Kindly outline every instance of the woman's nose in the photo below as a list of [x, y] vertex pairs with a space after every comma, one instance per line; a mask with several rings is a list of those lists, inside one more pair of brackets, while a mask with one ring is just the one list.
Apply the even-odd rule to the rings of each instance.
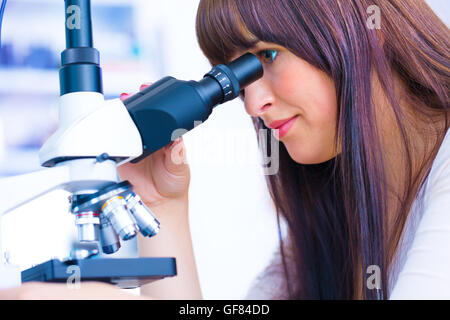
[[250, 115], [254, 117], [258, 117], [262, 115], [267, 110], [272, 107], [275, 101], [274, 96], [270, 87], [268, 83], [262, 78], [245, 88], [244, 93], [244, 101], [246, 112]]

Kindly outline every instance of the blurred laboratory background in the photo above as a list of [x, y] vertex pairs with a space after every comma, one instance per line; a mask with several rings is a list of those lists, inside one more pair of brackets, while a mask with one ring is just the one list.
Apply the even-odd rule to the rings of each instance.
[[[207, 299], [242, 299], [252, 281], [268, 262], [278, 243], [276, 216], [265, 183], [265, 178], [251, 120], [245, 112], [242, 102], [237, 99], [215, 109], [209, 120], [184, 136], [192, 175], [190, 190], [190, 225], [203, 295]], [[8, 0], [3, 22], [0, 61], [0, 177], [15, 175], [40, 169], [37, 153], [41, 145], [56, 128], [59, 87], [58, 69], [61, 51], [65, 48], [64, 21], [64, 0]], [[195, 17], [199, 0], [92, 0], [93, 32], [94, 45], [100, 52], [105, 98], [117, 98], [122, 92], [135, 92], [143, 82], [153, 82], [167, 75], [186, 80], [199, 80], [210, 67], [198, 45], [195, 33]], [[67, 194], [62, 191], [55, 191], [7, 214], [4, 218], [2, 234], [4, 249], [8, 252], [10, 262], [20, 265], [24, 269], [53, 257], [64, 257], [75, 231], [73, 220], [68, 210]], [[450, 8], [448, 0], [427, 0], [433, 8], [449, 26]]]

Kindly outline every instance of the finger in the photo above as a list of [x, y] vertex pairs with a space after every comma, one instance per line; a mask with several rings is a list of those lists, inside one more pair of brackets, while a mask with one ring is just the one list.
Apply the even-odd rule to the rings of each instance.
[[141, 85], [139, 90], [141, 91], [148, 87], [153, 83], [150, 82], [146, 82], [148, 83], [145, 83]]
[[187, 168], [187, 164], [186, 149], [182, 137], [180, 137], [170, 143], [166, 148], [165, 153], [165, 157], [164, 162], [167, 170], [173, 174], [183, 174]]
[[[120, 99], [123, 101], [127, 99], [128, 98], [134, 94], [132, 93], [123, 93], [120, 95]], [[146, 82], [148, 83], [144, 83], [141, 85], [139, 90], [141, 91], [143, 90], [152, 84], [151, 82]]]
[[14, 300], [18, 298], [20, 291], [20, 287], [16, 287], [18, 288], [4, 289], [0, 289], [0, 300]]
[[127, 99], [132, 95], [134, 94], [130, 93], [122, 93], [120, 96], [120, 100], [123, 101]]
[[0, 290], [0, 300], [28, 300], [35, 299], [39, 298], [40, 293], [47, 291], [49, 284], [43, 284], [39, 282], [24, 282], [20, 286], [8, 289], [4, 289]]

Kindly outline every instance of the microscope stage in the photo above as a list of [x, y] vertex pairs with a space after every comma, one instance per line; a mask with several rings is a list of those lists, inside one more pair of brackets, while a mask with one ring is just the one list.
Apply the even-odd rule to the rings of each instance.
[[175, 258], [152, 257], [154, 258], [95, 258], [75, 260], [62, 262], [56, 259], [50, 260], [21, 272], [22, 282], [36, 281], [47, 282], [65, 282], [69, 284], [73, 284], [77, 281], [97, 281], [115, 284], [122, 288], [135, 288], [152, 281], [177, 275]]

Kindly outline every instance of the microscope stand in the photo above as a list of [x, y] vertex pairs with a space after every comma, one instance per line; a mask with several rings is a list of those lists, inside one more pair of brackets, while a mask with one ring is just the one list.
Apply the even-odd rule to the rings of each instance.
[[[66, 283], [71, 284], [76, 281], [96, 281], [105, 282], [118, 285], [120, 288], [127, 289], [135, 288], [153, 281], [167, 277], [171, 277], [177, 275], [175, 258], [155, 257], [149, 258], [95, 258], [65, 261], [63, 262], [57, 259], [50, 260], [21, 272], [22, 282], [26, 282], [33, 281]], [[78, 269], [72, 266], [80, 267]]]

